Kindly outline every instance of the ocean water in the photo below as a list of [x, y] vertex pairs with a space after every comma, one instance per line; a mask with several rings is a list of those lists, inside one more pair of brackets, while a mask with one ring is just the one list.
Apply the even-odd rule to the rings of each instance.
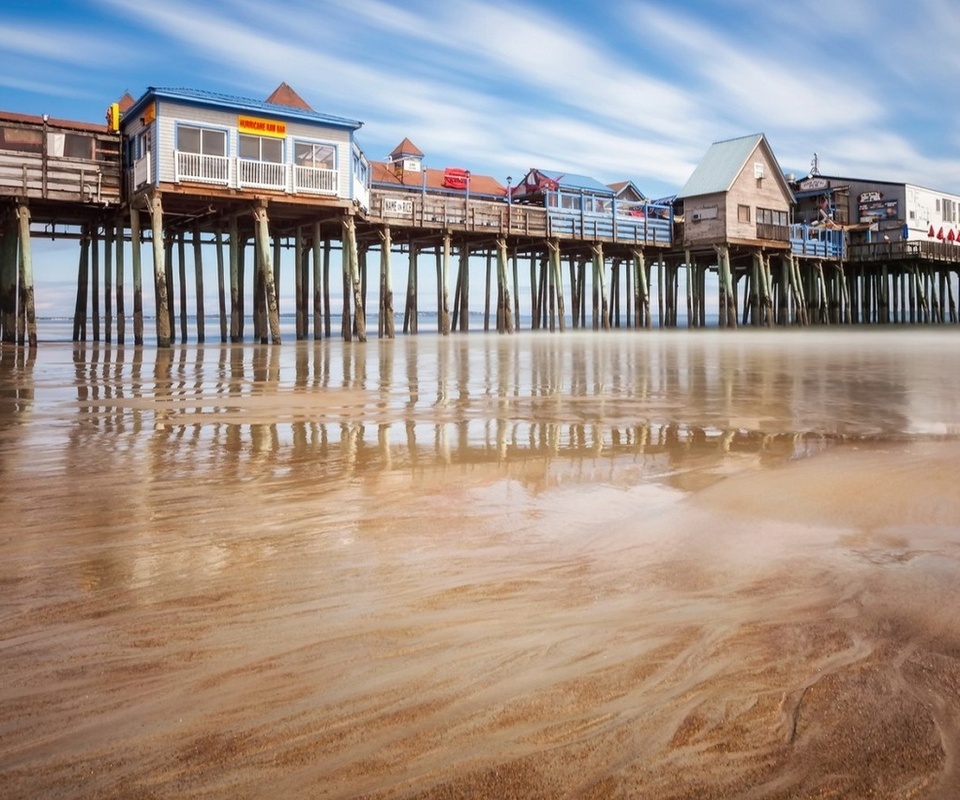
[[165, 349], [70, 342], [69, 319], [32, 351], [0, 346], [0, 797], [67, 797], [955, 797], [960, 791], [960, 531], [960, 353], [956, 331], [947, 328], [585, 332], [410, 336], [364, 342], [294, 341], [285, 318], [283, 345], [188, 343]]

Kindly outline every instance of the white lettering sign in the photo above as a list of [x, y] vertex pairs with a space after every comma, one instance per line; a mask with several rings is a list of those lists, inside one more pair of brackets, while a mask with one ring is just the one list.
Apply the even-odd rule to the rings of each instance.
[[824, 178], [816, 177], [814, 178], [809, 178], [801, 182], [799, 186], [799, 191], [810, 191], [828, 188], [828, 181]]
[[413, 214], [413, 200], [404, 200], [392, 198], [383, 198], [383, 213], [400, 216], [408, 216]]

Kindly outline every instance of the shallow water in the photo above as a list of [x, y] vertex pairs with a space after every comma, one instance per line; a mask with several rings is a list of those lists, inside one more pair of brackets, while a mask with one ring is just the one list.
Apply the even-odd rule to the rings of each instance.
[[956, 797], [960, 792], [960, 628], [954, 616], [960, 596], [960, 341], [953, 330], [823, 331], [416, 336], [389, 341], [186, 346], [167, 350], [42, 344], [33, 358], [5, 346], [0, 355], [0, 797], [83, 797]]

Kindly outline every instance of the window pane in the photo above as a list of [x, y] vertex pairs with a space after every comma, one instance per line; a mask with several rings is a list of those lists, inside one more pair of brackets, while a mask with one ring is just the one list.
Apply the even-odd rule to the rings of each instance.
[[325, 169], [335, 169], [335, 147], [328, 145], [317, 145], [315, 148], [315, 159], [317, 167]]
[[43, 142], [42, 131], [30, 129], [8, 127], [10, 128], [0, 128], [0, 148], [28, 152], [41, 152]]
[[177, 130], [177, 149], [181, 151], [192, 153], [201, 153], [200, 143], [201, 139], [201, 132], [199, 128], [180, 126]]
[[92, 137], [69, 133], [65, 133], [64, 154], [66, 157], [87, 159], [93, 159], [93, 149], [94, 141]]
[[260, 160], [260, 137], [241, 134], [239, 138], [239, 151], [240, 157], [249, 159]]
[[204, 130], [202, 140], [202, 151], [204, 155], [221, 156], [226, 156], [226, 135], [224, 131], [208, 130]]
[[282, 141], [278, 139], [266, 138], [261, 139], [261, 157], [264, 162], [279, 163], [282, 161]]
[[298, 165], [322, 169], [336, 169], [335, 147], [331, 145], [316, 144], [299, 142], [295, 144], [295, 159]]

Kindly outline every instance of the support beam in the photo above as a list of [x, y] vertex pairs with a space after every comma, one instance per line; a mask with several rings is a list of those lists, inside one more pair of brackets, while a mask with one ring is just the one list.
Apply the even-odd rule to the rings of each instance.
[[223, 246], [223, 235], [222, 230], [218, 227], [215, 233], [215, 241], [217, 264], [218, 304], [220, 339], [221, 343], [226, 343], [228, 340], [228, 328], [226, 304], [225, 273], [225, 262]]
[[449, 285], [449, 269], [451, 242], [451, 236], [448, 230], [443, 236], [440, 283], [439, 331], [441, 335], [449, 335], [450, 331]]
[[185, 231], [180, 230], [177, 235], [178, 274], [179, 282], [180, 339], [180, 343], [186, 343], [188, 338], [188, 296], [186, 276], [186, 250]]
[[470, 249], [467, 242], [463, 241], [460, 246], [459, 257], [459, 281], [460, 285], [459, 302], [459, 330], [466, 333], [469, 329], [469, 267]]
[[497, 316], [499, 333], [514, 333], [514, 323], [510, 293], [510, 286], [508, 273], [508, 258], [506, 240], [500, 236], [497, 241], [498, 296], [498, 311]]
[[126, 321], [125, 316], [124, 293], [125, 275], [124, 222], [122, 215], [118, 213], [116, 219], [114, 227], [115, 237], [116, 269], [116, 307], [117, 343], [121, 345], [125, 344]]
[[321, 234], [321, 225], [318, 221], [313, 224], [312, 243], [313, 273], [313, 296], [314, 340], [320, 341], [323, 333], [323, 252]]
[[294, 244], [295, 284], [295, 339], [299, 341], [307, 338], [307, 312], [304, 282], [304, 254], [302, 229], [298, 226], [294, 233], [295, 240]]
[[281, 344], [281, 335], [279, 321], [279, 312], [269, 245], [269, 230], [267, 210], [265, 204], [260, 204], [254, 207], [254, 217], [257, 229], [257, 235], [256, 240], [261, 262], [262, 276], [264, 293], [266, 297], [267, 311], [271, 341], [274, 344]]
[[204, 287], [202, 263], [202, 250], [201, 233], [198, 226], [194, 226], [193, 233], [193, 253], [195, 278], [197, 342], [201, 344], [205, 342], [205, 318]]
[[560, 332], [566, 331], [565, 310], [565, 300], [564, 296], [561, 254], [560, 244], [558, 240], [550, 240], [548, 244], [552, 272], [554, 284], [554, 289], [556, 301], [556, 308], [558, 319]]
[[104, 339], [107, 344], [112, 343], [113, 321], [113, 246], [115, 238], [112, 227], [104, 224], [104, 284], [103, 288], [104, 296]]
[[148, 208], [151, 218], [152, 238], [154, 269], [154, 278], [156, 293], [156, 312], [157, 346], [166, 348], [171, 346], [171, 329], [168, 300], [167, 273], [163, 235], [163, 214], [161, 196], [157, 193], [148, 195], [147, 200]]
[[[355, 218], [351, 215], [346, 215], [342, 222], [344, 259], [346, 267], [345, 272], [348, 278], [352, 292], [354, 307], [353, 333], [360, 342], [366, 342], [366, 326], [362, 292], [358, 252], [357, 246]], [[347, 306], [345, 297], [345, 315]]]
[[238, 227], [238, 218], [232, 214], [229, 220], [228, 235], [229, 239], [228, 244], [230, 276], [230, 342], [235, 343], [242, 341], [240, 290], [240, 245]]
[[[19, 277], [19, 291], [20, 307], [18, 313], [19, 318], [25, 321], [26, 329], [26, 342], [31, 350], [37, 347], [37, 337], [31, 241], [30, 232], [30, 210], [25, 204], [18, 205], [20, 266]], [[19, 345], [24, 346], [24, 338], [19, 336]], [[18, 333], [20, 327], [18, 322]]]
[[90, 275], [91, 280], [90, 291], [92, 302], [92, 338], [94, 342], [101, 342], [101, 323], [99, 289], [100, 263], [99, 236], [99, 225], [94, 223], [91, 244], [91, 252]]
[[[605, 331], [610, 329], [610, 321], [609, 306], [605, 284], [605, 261], [602, 243], [597, 243], [592, 246], [595, 292], [595, 297], [599, 297], [599, 327]], [[595, 322], [594, 328], [598, 327]]]
[[17, 338], [18, 266], [19, 219], [11, 209], [11, 213], [4, 213], [0, 219], [0, 341], [7, 343], [15, 343]]
[[417, 308], [417, 265], [419, 250], [418, 246], [415, 242], [411, 242], [409, 248], [408, 272], [403, 328], [404, 335], [408, 333], [417, 334]]
[[395, 326], [392, 281], [392, 247], [391, 230], [388, 224], [379, 233], [381, 248], [380, 268], [381, 274], [380, 284], [381, 288], [378, 316], [379, 318], [378, 335], [390, 339], [395, 339]]
[[80, 255], [78, 269], [77, 287], [72, 342], [86, 342], [86, 323], [87, 291], [89, 276], [89, 260], [91, 243], [90, 226], [84, 226], [82, 230]]

